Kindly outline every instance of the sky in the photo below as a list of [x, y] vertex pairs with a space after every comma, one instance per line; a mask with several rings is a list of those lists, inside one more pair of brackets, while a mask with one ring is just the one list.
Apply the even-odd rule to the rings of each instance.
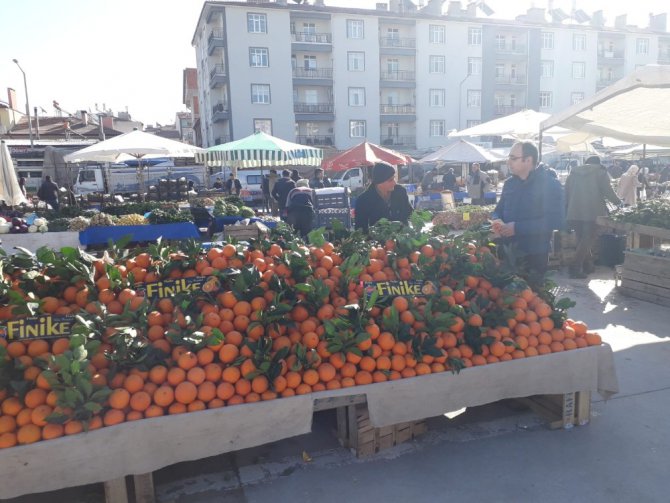
[[[6, 101], [8, 86], [16, 90], [19, 110], [25, 110], [25, 97], [23, 75], [12, 59], [17, 59], [26, 75], [31, 112], [36, 107], [46, 110], [39, 115], [54, 115], [53, 100], [57, 101], [64, 110], [71, 113], [84, 109], [95, 111], [95, 105], [118, 112], [128, 110], [133, 119], [148, 124], [174, 124], [176, 112], [185, 110], [182, 100], [182, 73], [184, 68], [196, 66], [194, 48], [190, 45], [203, 0], [0, 0], [0, 101]], [[670, 12], [669, 0], [553, 0], [553, 7], [570, 12], [573, 2], [587, 13], [602, 9], [610, 26], [616, 16], [627, 12], [629, 25], [647, 26], [649, 13]], [[531, 6], [546, 7], [549, 0], [485, 0], [495, 13], [491, 18], [512, 19]], [[373, 8], [377, 0], [325, 0], [326, 5]]]

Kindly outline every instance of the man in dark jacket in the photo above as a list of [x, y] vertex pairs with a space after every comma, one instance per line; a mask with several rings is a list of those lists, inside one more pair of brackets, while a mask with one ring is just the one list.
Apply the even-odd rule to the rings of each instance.
[[306, 179], [301, 179], [296, 182], [296, 187], [289, 192], [286, 200], [287, 222], [305, 239], [311, 230], [313, 225], [314, 209], [313, 190], [309, 186], [309, 181]]
[[584, 278], [594, 270], [592, 251], [596, 236], [597, 227], [596, 220], [598, 216], [605, 216], [607, 213], [606, 200], [619, 206], [621, 202], [612, 188], [609, 176], [600, 163], [599, 156], [591, 156], [586, 161], [584, 165], [573, 168], [566, 180], [565, 189], [567, 211], [566, 215], [568, 227], [575, 230], [577, 241], [575, 256], [569, 267], [569, 276], [575, 278]]
[[413, 210], [405, 188], [396, 184], [396, 171], [394, 167], [385, 163], [376, 163], [372, 170], [372, 179], [370, 185], [356, 200], [355, 215], [355, 228], [368, 232], [369, 227], [373, 225], [382, 218], [407, 223]]
[[332, 187], [332, 183], [330, 179], [324, 176], [324, 172], [322, 168], [316, 168], [315, 170], [314, 177], [309, 184], [312, 189], [319, 189], [323, 188]]
[[236, 178], [234, 174], [231, 173], [229, 179], [226, 183], [226, 192], [230, 195], [235, 195], [239, 196], [242, 187], [240, 180]]
[[503, 244], [513, 245], [514, 258], [527, 269], [532, 279], [540, 280], [546, 271], [551, 237], [553, 230], [563, 228], [565, 217], [564, 193], [560, 182], [550, 174], [545, 167], [538, 167], [538, 151], [534, 144], [527, 142], [519, 142], [514, 144], [509, 154], [508, 165], [512, 176], [505, 181], [500, 199], [493, 214], [494, 221], [492, 231], [503, 238]]
[[44, 201], [49, 205], [57, 212], [59, 211], [59, 188], [57, 184], [53, 182], [51, 176], [47, 175], [44, 181], [40, 187], [37, 194], [40, 200]]
[[282, 177], [276, 182], [274, 187], [271, 192], [272, 197], [277, 201], [279, 208], [279, 213], [282, 218], [286, 218], [286, 212], [285, 212], [287, 197], [290, 191], [296, 187], [296, 183], [290, 177], [291, 173], [287, 170], [282, 170]]

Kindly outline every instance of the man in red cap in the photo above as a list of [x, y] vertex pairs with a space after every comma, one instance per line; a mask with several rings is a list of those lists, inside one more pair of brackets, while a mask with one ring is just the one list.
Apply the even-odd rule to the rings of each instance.
[[372, 180], [369, 186], [356, 200], [355, 213], [355, 228], [367, 232], [369, 228], [382, 218], [407, 223], [413, 210], [405, 188], [397, 184], [395, 179], [396, 171], [394, 167], [389, 164], [380, 162], [375, 164], [372, 171]]

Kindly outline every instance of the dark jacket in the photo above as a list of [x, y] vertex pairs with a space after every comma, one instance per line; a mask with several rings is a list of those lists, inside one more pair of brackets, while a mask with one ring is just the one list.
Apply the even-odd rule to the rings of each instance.
[[58, 194], [59, 186], [54, 182], [45, 180], [41, 185], [39, 189], [37, 194], [40, 200], [49, 202], [50, 201], [58, 201]]
[[406, 224], [413, 210], [410, 204], [406, 189], [400, 185], [396, 185], [389, 199], [388, 203], [382, 198], [376, 189], [376, 186], [371, 184], [356, 200], [355, 213], [355, 228], [367, 232], [369, 227], [378, 221], [383, 218], [394, 221], [400, 221]]
[[278, 204], [280, 210], [285, 210], [287, 197], [290, 191], [296, 187], [295, 182], [289, 178], [281, 177], [276, 183], [273, 189], [271, 194], [274, 199], [277, 200]]
[[294, 210], [297, 211], [306, 211], [313, 212], [313, 190], [307, 187], [296, 187], [289, 192], [287, 196], [286, 205], [287, 210], [289, 213]]
[[457, 179], [454, 173], [452, 172], [447, 172], [443, 177], [443, 186], [445, 190], [456, 191]]
[[572, 169], [565, 182], [566, 212], [566, 220], [571, 221], [595, 221], [597, 217], [607, 215], [606, 199], [616, 205], [622, 204], [612, 188], [609, 176], [605, 170], [599, 165], [586, 164]]
[[322, 179], [314, 178], [310, 180], [310, 187], [313, 189], [318, 189], [331, 187], [333, 186], [331, 180], [327, 177], [324, 176]]
[[516, 243], [521, 251], [527, 254], [543, 254], [549, 251], [551, 233], [556, 229], [563, 229], [565, 220], [565, 202], [563, 188], [558, 180], [551, 175], [545, 167], [539, 167], [532, 171], [526, 180], [522, 180], [518, 177], [512, 176], [505, 181], [500, 199], [493, 214], [493, 218], [499, 218], [505, 222], [515, 222], [515, 235], [508, 239]]
[[225, 186], [226, 190], [229, 194], [239, 195], [242, 187], [241, 183], [239, 179], [235, 178], [234, 180], [232, 179], [228, 179]]

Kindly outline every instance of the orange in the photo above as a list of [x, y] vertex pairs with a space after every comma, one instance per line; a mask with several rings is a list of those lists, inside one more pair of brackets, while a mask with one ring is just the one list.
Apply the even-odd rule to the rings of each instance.
[[103, 422], [105, 426], [110, 426], [114, 425], [119, 424], [125, 421], [125, 414], [122, 410], [114, 409], [110, 409], [104, 414]]
[[168, 406], [173, 403], [174, 399], [174, 391], [172, 387], [167, 385], [163, 385], [158, 388], [153, 394], [153, 402], [157, 405], [163, 407]]
[[151, 405], [152, 399], [151, 395], [145, 391], [138, 391], [132, 395], [129, 404], [134, 411], [143, 412]]
[[176, 401], [182, 404], [187, 405], [191, 403], [196, 400], [197, 396], [197, 389], [196, 385], [189, 381], [185, 381], [180, 383], [179, 383], [175, 389], [175, 397]]
[[34, 424], [27, 424], [18, 429], [16, 436], [17, 441], [20, 445], [33, 443], [41, 440], [42, 436], [41, 428]]
[[130, 399], [130, 393], [126, 389], [122, 388], [117, 388], [110, 394], [109, 399], [109, 403], [112, 408], [121, 410], [128, 406]]

